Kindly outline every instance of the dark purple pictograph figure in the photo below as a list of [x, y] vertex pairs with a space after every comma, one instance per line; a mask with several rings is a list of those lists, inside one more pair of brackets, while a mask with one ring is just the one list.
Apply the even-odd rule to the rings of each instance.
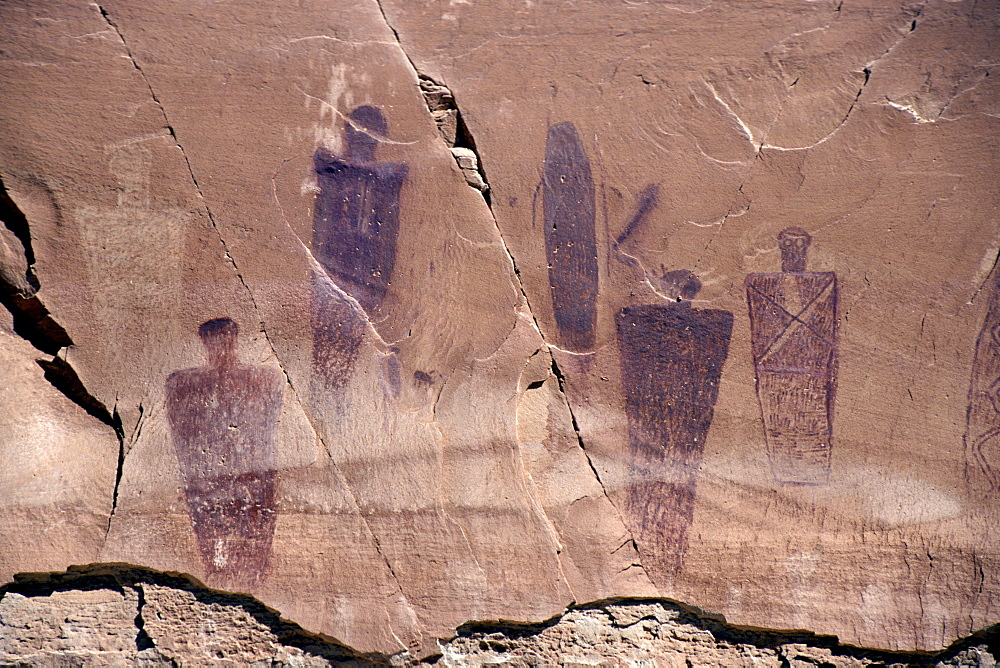
[[[407, 164], [399, 162], [375, 162], [377, 144], [386, 139], [388, 128], [382, 112], [373, 105], [355, 107], [344, 122], [345, 156], [337, 156], [321, 147], [313, 154], [319, 189], [314, 208], [312, 252], [332, 283], [356, 301], [369, 317], [377, 317], [390, 284], [395, 263], [399, 220], [399, 197], [408, 172]], [[328, 388], [338, 389], [347, 382], [366, 326], [356, 307], [325, 282], [317, 281], [313, 296], [314, 366]]]
[[700, 281], [690, 271], [669, 271], [660, 278], [661, 285], [677, 297], [668, 304], [628, 306], [616, 315], [629, 437], [630, 470], [626, 508], [632, 534], [636, 540], [645, 566], [655, 579], [670, 581], [680, 569], [687, 546], [687, 531], [693, 519], [696, 480], [717, 397], [721, 372], [728, 353], [733, 321], [730, 311], [692, 308], [690, 301], [700, 289]]
[[1000, 471], [996, 468], [1000, 462], [1000, 272], [996, 272], [987, 312], [983, 326], [977, 339], [973, 363], [965, 437], [965, 479], [975, 497], [994, 498], [1000, 487]]
[[750, 318], [752, 351], [756, 374], [756, 384], [772, 471], [776, 482], [792, 484], [824, 484], [829, 478], [837, 374], [838, 298], [836, 274], [832, 272], [806, 272], [806, 259], [811, 236], [801, 228], [789, 227], [778, 235], [782, 259], [782, 272], [751, 274], [745, 280]]
[[575, 126], [570, 122], [561, 122], [548, 129], [542, 184], [545, 246], [553, 308], [561, 345], [574, 352], [587, 352], [594, 344], [598, 284], [598, 264], [595, 227], [595, 195], [589, 160]]
[[195, 535], [206, 571], [228, 583], [252, 584], [261, 582], [269, 574], [272, 539], [275, 526], [275, 427], [281, 413], [284, 379], [278, 371], [265, 367], [239, 364], [237, 353], [238, 326], [231, 319], [223, 318], [205, 322], [198, 330], [208, 356], [208, 366], [176, 371], [166, 381], [166, 404], [171, 435], [179, 463]]

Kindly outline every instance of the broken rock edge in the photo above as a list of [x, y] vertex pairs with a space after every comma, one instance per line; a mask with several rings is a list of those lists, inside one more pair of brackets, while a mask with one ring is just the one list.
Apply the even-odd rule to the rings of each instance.
[[[56, 356], [61, 347], [53, 355], [56, 359], [49, 361], [38, 360], [40, 365], [48, 372], [44, 376], [58, 390], [72, 401], [82, 407], [89, 414], [113, 429], [119, 441], [120, 449], [111, 514], [113, 518], [117, 500], [117, 493], [122, 475], [122, 465], [124, 457], [124, 436], [120, 419], [116, 408], [109, 412], [105, 405], [88, 392], [68, 362]], [[599, 608], [609, 604], [667, 602], [688, 610], [704, 619], [716, 620], [720, 623], [725, 624], [723, 617], [703, 613], [698, 608], [665, 598], [655, 599], [612, 598], [601, 601], [582, 604], [573, 604], [567, 607], [565, 611]], [[562, 613], [540, 623], [507, 621], [485, 622], [469, 622], [458, 627], [456, 637], [488, 628], [530, 628], [539, 631], [555, 624], [566, 614]], [[886, 652], [887, 657], [920, 656], [928, 657], [935, 656], [967, 646], [973, 638], [981, 638], [990, 637], [993, 644], [997, 642], [998, 625], [993, 625], [957, 641], [937, 654], [917, 654]], [[757, 627], [744, 627], [725, 625], [730, 628], [742, 631], [777, 634], [782, 633], [798, 633], [811, 639], [815, 643], [822, 641], [823, 646], [834, 646], [848, 648], [854, 647], [849, 645], [841, 645], [836, 642], [836, 636], [818, 636], [807, 631], [779, 632], [762, 630]], [[53, 365], [66, 368], [76, 378], [76, 382], [85, 394], [65, 389], [65, 385], [51, 379], [48, 370]], [[511, 262], [514, 276], [517, 280], [519, 289], [540, 335], [541, 331], [529, 303], [515, 260], [504, 240], [495, 216], [493, 216], [501, 242]], [[479, 168], [485, 179], [484, 164], [467, 125], [463, 128], [479, 160]], [[560, 392], [565, 395], [563, 374], [558, 371], [558, 366], [553, 358], [553, 371], [557, 378]], [[50, 347], [50, 342], [37, 341], [21, 335], [40, 352], [48, 352], [41, 346]], [[581, 449], [585, 450], [583, 438], [579, 431], [574, 415], [572, 421]], [[5, 592], [14, 590], [14, 585], [9, 584], [0, 587], [0, 599]], [[24, 315], [4, 303], [4, 307], [16, 317]], [[210, 590], [191, 576], [182, 575], [207, 590]], [[493, 214], [487, 193], [483, 197]], [[399, 40], [396, 31], [386, 19], [387, 24]], [[603, 483], [595, 470], [594, 473], [603, 488]], [[866, 652], [881, 650], [866, 650], [861, 648], [853, 648]], [[30, 253], [30, 249], [26, 247], [26, 256]], [[71, 340], [65, 347], [73, 346]], [[108, 17], [102, 8], [101, 13]], [[414, 63], [407, 54], [407, 59]], [[413, 69], [419, 73], [415, 65]], [[867, 67], [865, 74], [869, 74]], [[572, 417], [572, 406], [570, 410]]]
[[[499, 240], [511, 264], [512, 273], [532, 323], [550, 357], [552, 373], [556, 380], [556, 388], [565, 403], [578, 444], [587, 459], [590, 468], [606, 497], [618, 513], [625, 531], [626, 540], [622, 544], [631, 543], [636, 552], [636, 565], [645, 572], [636, 543], [617, 505], [611, 498], [589, 453], [568, 393], [566, 376], [552, 353], [552, 349], [561, 350], [547, 340], [531, 306], [516, 260], [507, 243], [492, 206], [490, 185], [486, 175], [485, 162], [470, 127], [463, 117], [457, 95], [444, 80], [439, 81], [420, 70], [416, 62], [403, 47], [403, 41], [399, 31], [392, 23], [381, 0], [374, 0], [383, 19], [396, 41], [396, 45], [412, 69], [415, 76], [415, 86], [423, 79], [450, 89], [454, 100], [453, 105], [458, 117], [458, 145], [470, 148], [476, 156], [478, 171], [487, 187], [481, 192], [496, 228]], [[866, 89], [872, 78], [874, 66], [878, 64], [915, 31], [928, 1], [922, 0], [901, 8], [902, 25], [899, 30], [900, 36], [889, 45], [881, 55], [865, 63], [859, 72], [863, 77], [857, 91], [836, 127], [813, 146], [825, 142], [840, 130], [848, 121], [857, 108]], [[836, 636], [821, 636], [808, 631], [793, 631], [815, 639], [832, 639], [832, 646], [855, 649], [864, 652], [883, 652], [887, 658], [910, 656], [934, 657], [943, 655], [950, 650], [956, 651], [967, 641], [991, 630], [996, 635], [1000, 623], [956, 640], [949, 646], [936, 653], [912, 653], [861, 648], [853, 645], [841, 645]], [[770, 125], [758, 144], [737, 189], [738, 197], [744, 196], [743, 188], [749, 178], [750, 171], [764, 156], [764, 151], [790, 151], [808, 150], [812, 146], [788, 148], [767, 144], [767, 135], [770, 130]], [[658, 599], [611, 598], [604, 601], [667, 601], [700, 614], [699, 608], [666, 598]], [[840, 18], [843, 1], [835, 6], [829, 23], [824, 28], [825, 32]], [[697, 268], [705, 254], [719, 236], [718, 228], [694, 263]], [[794, 633], [781, 631], [768, 631], [760, 627], [725, 625], [730, 628], [775, 633]], [[574, 599], [565, 611], [599, 606], [595, 603], [578, 604]], [[745, 212], [736, 212], [735, 202], [721, 220], [720, 230], [727, 219]], [[561, 574], [568, 589], [572, 592], [572, 586], [563, 573], [561, 551], [557, 551], [556, 557], [559, 562]], [[546, 628], [563, 617], [560, 613], [541, 625]], [[777, 123], [788, 97], [783, 100], [772, 125]], [[498, 621], [498, 625], [524, 626], [522, 622]], [[539, 505], [539, 511], [548, 525], [552, 526], [551, 520], [545, 516]], [[788, 86], [789, 97], [798, 78]], [[471, 622], [458, 627], [459, 632], [471, 624], [478, 624]], [[1000, 650], [990, 647], [995, 655], [1000, 655]], [[746, 206], [747, 211], [753, 203], [748, 202]], [[724, 624], [724, 618], [719, 614], [720, 619]], [[984, 278], [983, 286], [989, 280]], [[432, 111], [428, 103], [428, 112]], [[1000, 252], [997, 259], [1000, 263]]]
[[[34, 327], [26, 334], [20, 331], [16, 332], [41, 352], [53, 355], [53, 360], [38, 359], [38, 364], [44, 369], [44, 376], [58, 391], [85, 410], [88, 414], [112, 428], [118, 442], [117, 460], [114, 484], [112, 489], [106, 534], [110, 532], [117, 509], [120, 486], [123, 478], [124, 466], [130, 443], [134, 443], [142, 427], [143, 405], [139, 405], [140, 416], [131, 436], [126, 436], [124, 427], [116, 405], [110, 410], [86, 388], [73, 367], [59, 354], [74, 345], [72, 339], [63, 327], [52, 318], [37, 297], [31, 296], [32, 301], [37, 301], [41, 315], [26, 313], [16, 303], [0, 302], [18, 321], [45, 319], [59, 336], [48, 336], [45, 331]], [[192, 166], [167, 115], [163, 105], [156, 94], [149, 80], [134, 56], [121, 29], [104, 7], [96, 3], [94, 7], [108, 27], [113, 32], [160, 112], [165, 128], [181, 153], [191, 180], [212, 227], [216, 231], [227, 261], [248, 294], [255, 312], [260, 312], [252, 291], [240, 272], [199, 186]], [[16, 217], [15, 223], [22, 222], [28, 241], [24, 246], [25, 254], [29, 264], [29, 273], [33, 270], [34, 255], [30, 245], [30, 222], [15, 204], [12, 210]], [[408, 598], [391, 564], [382, 552], [377, 537], [369, 526], [369, 533], [374, 541], [376, 550], [385, 562], [398, 590], [404, 599]], [[471, 147], [478, 157], [474, 141], [463, 120], [460, 125], [463, 146]], [[527, 299], [512, 257], [501, 235], [501, 242], [511, 262], [521, 292], [527, 304]], [[265, 324], [261, 318], [260, 327], [280, 365], [280, 359], [266, 330]], [[488, 188], [480, 192], [489, 209], [490, 203]], [[295, 388], [282, 365], [282, 371], [294, 393]], [[478, 168], [485, 181], [481, 159]], [[7, 221], [3, 221], [9, 229], [16, 226]], [[352, 499], [354, 491], [349, 489]], [[401, 640], [400, 646], [406, 646]], [[9, 287], [3, 284], [0, 288]]]
[[128, 588], [137, 594], [136, 641], [138, 651], [156, 648], [155, 639], [149, 635], [142, 616], [147, 597], [141, 585], [153, 584], [190, 592], [197, 599], [230, 606], [243, 608], [246, 613], [271, 631], [277, 641], [287, 647], [312, 648], [318, 649], [320, 654], [336, 654], [336, 658], [366, 659], [380, 664], [388, 658], [382, 653], [363, 653], [356, 651], [332, 636], [308, 631], [253, 596], [209, 587], [192, 575], [175, 571], [162, 571], [124, 562], [103, 562], [70, 566], [64, 571], [15, 573], [13, 581], [0, 585], [0, 602], [8, 592], [28, 597], [50, 596], [56, 592], [81, 591], [105, 588], [124, 593]]
[[[192, 575], [174, 571], [162, 571], [123, 562], [71, 565], [66, 571], [17, 573], [12, 581], [0, 586], [0, 602], [9, 592], [28, 597], [50, 596], [56, 592], [81, 591], [105, 588], [121, 592], [131, 588], [137, 594], [136, 641], [138, 651], [156, 648], [155, 639], [147, 633], [142, 615], [145, 599], [142, 584], [153, 584], [189, 592], [199, 601], [243, 608], [247, 614], [274, 634], [276, 642], [320, 657], [368, 661], [373, 665], [399, 665], [399, 660], [411, 663], [433, 661], [441, 655], [413, 656], [408, 650], [393, 654], [360, 651], [326, 634], [310, 632], [251, 595], [208, 587]], [[670, 598], [614, 597], [568, 606], [561, 612], [543, 621], [493, 620], [473, 620], [456, 627], [454, 635], [436, 640], [441, 648], [456, 639], [497, 633], [509, 639], [531, 638], [562, 622], [572, 612], [597, 611], [613, 616], [609, 607], [658, 605], [676, 613], [675, 623], [695, 627], [710, 634], [719, 645], [748, 645], [778, 651], [784, 645], [800, 645], [829, 650], [834, 655], [877, 662], [929, 666], [972, 648], [985, 646], [993, 656], [1000, 656], [1000, 623], [985, 627], [935, 652], [897, 651], [843, 644], [833, 635], [822, 635], [799, 629], [771, 629], [730, 624], [725, 617]], [[661, 622], [656, 616], [647, 614], [627, 621], [611, 621], [615, 628], [626, 628], [647, 620]]]

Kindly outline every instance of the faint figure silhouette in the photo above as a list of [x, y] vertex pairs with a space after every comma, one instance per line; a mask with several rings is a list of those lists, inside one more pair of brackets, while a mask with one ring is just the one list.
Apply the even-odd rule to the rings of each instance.
[[825, 484], [829, 478], [837, 374], [838, 296], [836, 275], [832, 272], [806, 272], [806, 259], [811, 237], [802, 227], [788, 227], [778, 235], [782, 259], [782, 273], [761, 273], [748, 275], [745, 282], [748, 302], [757, 391], [763, 419], [769, 457], [775, 480], [780, 483]]
[[407, 164], [399, 162], [375, 162], [377, 144], [387, 137], [387, 123], [378, 107], [366, 105], [355, 108], [348, 116], [344, 125], [346, 156], [336, 156], [321, 147], [313, 154], [319, 189], [314, 210], [312, 251], [328, 276], [316, 280], [312, 298], [313, 357], [315, 372], [327, 389], [339, 390], [347, 382], [365, 331], [364, 315], [331, 286], [330, 281], [355, 300], [369, 318], [377, 317], [391, 281], [395, 262], [399, 220], [399, 196], [408, 172]]
[[284, 381], [281, 373], [271, 368], [239, 364], [237, 353], [238, 325], [226, 317], [205, 322], [198, 330], [208, 356], [208, 366], [176, 371], [166, 381], [166, 402], [169, 425], [182, 476], [195, 535], [209, 580], [218, 579], [229, 585], [252, 585], [261, 582], [269, 574], [272, 541], [275, 525], [275, 457], [274, 430], [281, 412]]

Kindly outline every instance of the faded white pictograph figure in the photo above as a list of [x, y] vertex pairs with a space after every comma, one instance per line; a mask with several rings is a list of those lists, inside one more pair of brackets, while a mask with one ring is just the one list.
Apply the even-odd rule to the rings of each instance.
[[[150, 183], [153, 157], [150, 148], [142, 141], [111, 149], [109, 160], [110, 171], [117, 181], [118, 194], [116, 206], [88, 205], [73, 211], [73, 218], [78, 226], [87, 272], [85, 280], [96, 318], [106, 333], [101, 339], [116, 353], [144, 358], [161, 348], [163, 339], [170, 340], [176, 318], [172, 317], [182, 293], [182, 273], [184, 232], [190, 218], [189, 211], [175, 206], [162, 205], [153, 198]], [[139, 323], [149, 324], [156, 322], [155, 332], [135, 325]]]

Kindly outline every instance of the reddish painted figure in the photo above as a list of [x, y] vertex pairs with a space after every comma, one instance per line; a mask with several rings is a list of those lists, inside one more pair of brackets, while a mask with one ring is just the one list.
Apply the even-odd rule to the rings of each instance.
[[806, 272], [806, 254], [812, 238], [802, 228], [789, 227], [778, 236], [782, 259], [782, 272], [750, 274], [745, 281], [750, 318], [751, 340], [758, 394], [771, 466], [775, 480], [780, 483], [821, 484], [828, 481], [833, 433], [833, 418], [837, 376], [838, 298], [836, 275], [832, 272]]
[[726, 310], [693, 308], [690, 302], [700, 289], [700, 282], [690, 271], [678, 270], [666, 273], [660, 281], [676, 300], [665, 304], [629, 306], [621, 310], [616, 319], [621, 358], [623, 385], [628, 423], [630, 464], [626, 516], [646, 568], [657, 583], [668, 584], [681, 569], [687, 546], [687, 532], [693, 518], [697, 476], [714, 411], [722, 369], [727, 356], [734, 316]]
[[595, 194], [589, 159], [574, 124], [567, 121], [551, 126], [548, 130], [542, 183], [543, 197], [545, 246], [554, 317], [558, 328], [560, 345], [576, 352], [588, 352], [594, 344], [596, 317], [596, 301], [598, 290], [598, 262], [595, 231]]
[[208, 366], [176, 371], [166, 381], [168, 421], [179, 463], [196, 540], [210, 581], [216, 578], [230, 584], [253, 584], [265, 579], [270, 570], [272, 539], [275, 527], [275, 427], [281, 412], [284, 380], [280, 372], [271, 368], [240, 364], [237, 355], [238, 326], [231, 319], [223, 318], [205, 322], [198, 330], [208, 356]]

